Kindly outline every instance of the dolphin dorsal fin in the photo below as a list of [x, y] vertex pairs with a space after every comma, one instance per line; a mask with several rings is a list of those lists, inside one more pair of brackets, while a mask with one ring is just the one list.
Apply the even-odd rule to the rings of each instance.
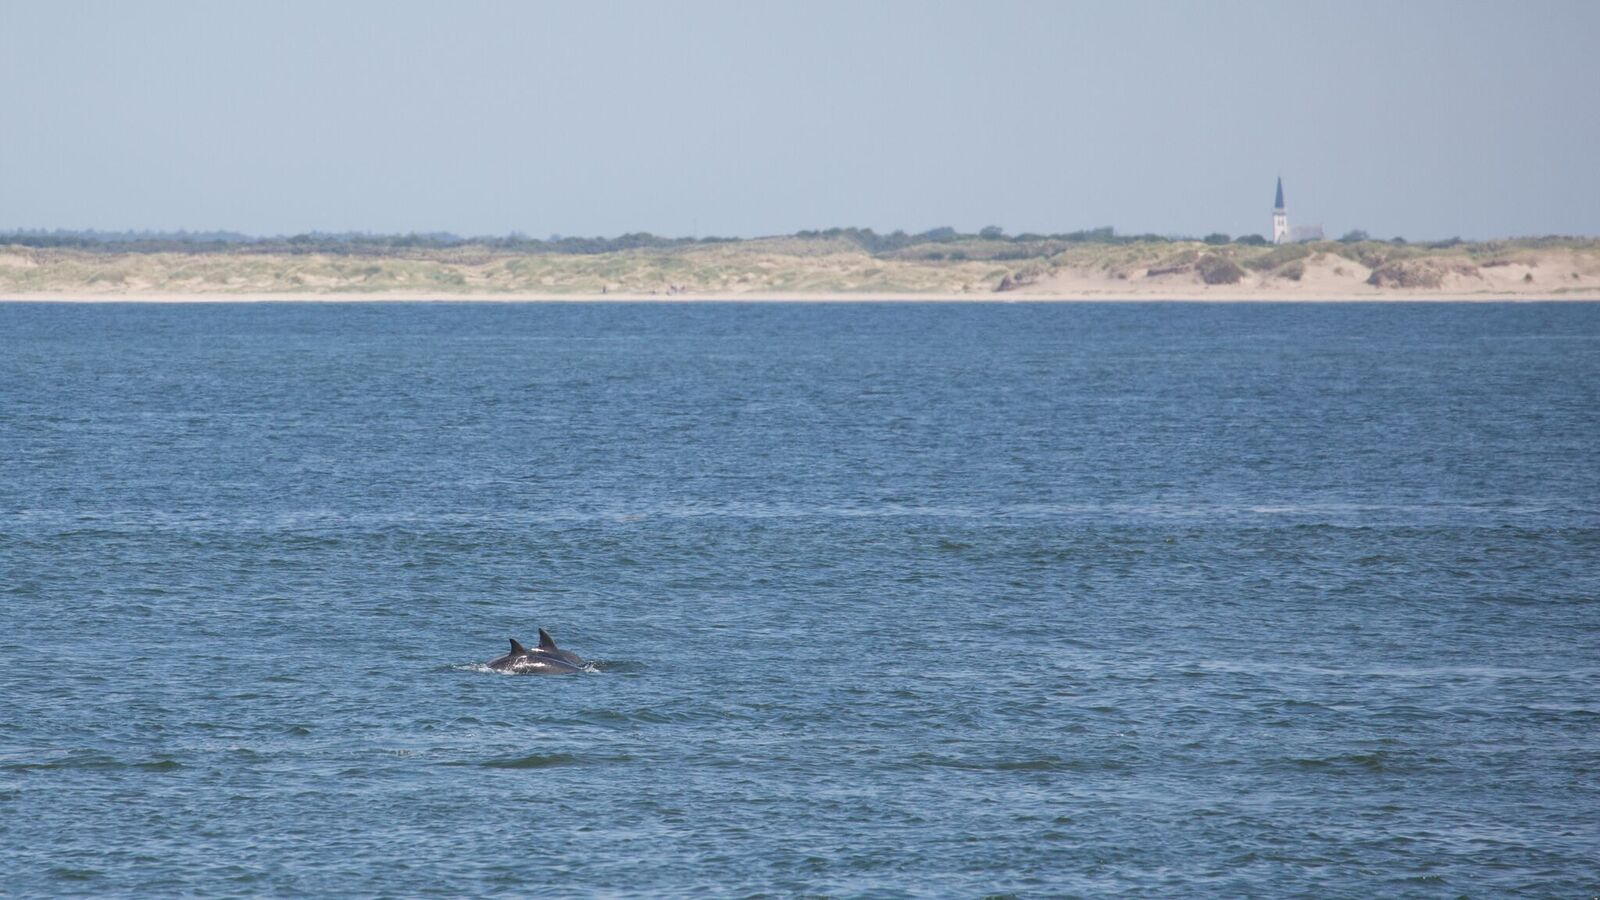
[[557, 649], [556, 643], [546, 631], [542, 627], [539, 631], [539, 649], [544, 650], [553, 650]]
[[515, 639], [513, 637], [510, 641], [511, 652], [514, 654], [525, 654], [529, 651]]

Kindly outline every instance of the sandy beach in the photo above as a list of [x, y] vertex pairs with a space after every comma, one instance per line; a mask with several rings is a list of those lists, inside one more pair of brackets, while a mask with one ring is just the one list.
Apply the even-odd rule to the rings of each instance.
[[370, 303], [393, 302], [436, 303], [606, 303], [640, 302], [661, 303], [975, 303], [1005, 304], [1028, 303], [1265, 303], [1568, 302], [1600, 302], [1600, 291], [1581, 293], [1486, 293], [1464, 294], [1405, 292], [1352, 296], [1336, 294], [1278, 294], [1220, 291], [1201, 294], [1117, 293], [978, 295], [932, 294], [644, 294], [573, 295], [569, 294], [439, 295], [407, 294], [114, 294], [82, 295], [46, 294], [0, 297], [0, 302], [23, 303], [149, 303], [153, 304], [276, 303]]
[[1432, 249], [1374, 243], [1346, 246], [1332, 242], [1278, 247], [1212, 246], [1193, 241], [1040, 247], [1038, 256], [1017, 258], [1009, 245], [958, 245], [873, 255], [845, 241], [757, 239], [722, 244], [590, 254], [517, 253], [476, 247], [395, 253], [146, 252], [0, 247], [0, 300], [70, 302], [382, 302], [407, 301], [486, 302], [1296, 302], [1543, 301], [1600, 300], [1600, 246], [1581, 238], [1555, 244], [1505, 242]]

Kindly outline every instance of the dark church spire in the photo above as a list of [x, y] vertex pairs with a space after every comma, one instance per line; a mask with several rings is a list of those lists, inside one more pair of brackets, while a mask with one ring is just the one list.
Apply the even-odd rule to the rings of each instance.
[[1285, 208], [1281, 175], [1277, 180], [1275, 209], [1281, 210]]

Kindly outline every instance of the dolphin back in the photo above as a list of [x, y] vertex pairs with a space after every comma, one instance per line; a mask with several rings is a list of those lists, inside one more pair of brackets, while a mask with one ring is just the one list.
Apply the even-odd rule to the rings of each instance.
[[543, 674], [569, 674], [579, 671], [585, 664], [577, 654], [557, 647], [552, 637], [542, 627], [539, 631], [539, 645], [534, 649], [528, 649], [513, 638], [509, 639], [510, 652], [489, 661], [486, 665], [492, 670], [501, 672]]
[[553, 638], [541, 627], [539, 633], [539, 646], [536, 653], [547, 654], [575, 667], [581, 667], [584, 663], [576, 653], [558, 648]]

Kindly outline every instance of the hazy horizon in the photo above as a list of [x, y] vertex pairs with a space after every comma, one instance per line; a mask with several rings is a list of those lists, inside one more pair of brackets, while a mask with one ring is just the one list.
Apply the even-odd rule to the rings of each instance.
[[1585, 43], [1600, 30], [1600, 5], [1557, 0], [1536, 4], [1354, 3], [1335, 10], [1239, 1], [1214, 7], [1152, 2], [1113, 7], [1053, 4], [620, 4], [601, 9], [478, 2], [443, 8], [420, 3], [223, 7], [197, 3], [0, 5], [6, 40], [0, 75], [18, 91], [0, 154], [0, 229], [230, 230], [259, 236], [320, 232], [710, 236], [749, 237], [842, 226], [917, 233], [935, 227], [1057, 233], [1110, 225], [1120, 232], [1184, 235], [1267, 233], [1274, 178], [1283, 175], [1291, 222], [1416, 240], [1600, 233], [1600, 173], [1588, 158], [1600, 139], [1600, 65]]

